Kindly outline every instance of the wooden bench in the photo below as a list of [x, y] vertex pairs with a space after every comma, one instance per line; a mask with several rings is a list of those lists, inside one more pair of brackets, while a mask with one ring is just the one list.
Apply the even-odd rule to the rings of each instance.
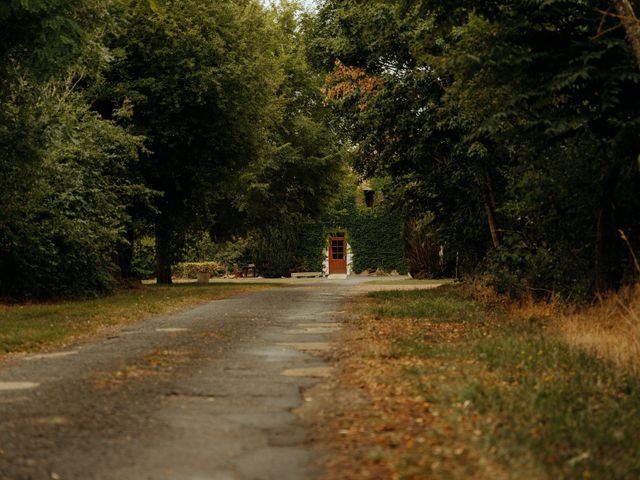
[[291, 273], [291, 278], [309, 278], [322, 277], [324, 273], [320, 272], [294, 272], [296, 273]]

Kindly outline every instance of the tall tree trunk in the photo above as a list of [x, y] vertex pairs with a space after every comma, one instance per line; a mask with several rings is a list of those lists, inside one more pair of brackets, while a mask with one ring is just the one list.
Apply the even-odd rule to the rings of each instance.
[[615, 287], [616, 280], [614, 272], [619, 239], [617, 233], [615, 222], [615, 214], [614, 210], [615, 192], [618, 181], [618, 169], [613, 169], [606, 177], [603, 184], [602, 196], [598, 213], [596, 236], [595, 283], [596, 290], [601, 293], [608, 291]]
[[491, 179], [488, 174], [485, 173], [482, 182], [482, 189], [488, 223], [494, 248], [498, 249], [501, 245], [497, 224], [495, 212], [496, 208]]
[[634, 52], [639, 69], [640, 67], [640, 22], [636, 16], [632, 4], [630, 0], [614, 0], [613, 4], [617, 14], [619, 17], [625, 30], [627, 38]]
[[155, 228], [156, 252], [156, 269], [157, 283], [169, 285], [172, 284], [172, 270], [171, 272], [172, 255], [171, 234], [169, 226], [163, 220], [163, 218], [157, 218]]
[[611, 205], [603, 204], [599, 210], [596, 235], [596, 254], [595, 277], [596, 290], [600, 293], [604, 293], [613, 287], [612, 271], [612, 257], [611, 252], [613, 248], [611, 231], [613, 230], [613, 210]]

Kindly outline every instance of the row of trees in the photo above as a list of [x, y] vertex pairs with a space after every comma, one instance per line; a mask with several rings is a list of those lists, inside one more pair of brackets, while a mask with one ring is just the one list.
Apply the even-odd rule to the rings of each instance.
[[0, 4], [0, 297], [40, 297], [100, 293], [112, 287], [116, 278], [131, 276], [134, 239], [146, 234], [155, 235], [159, 282], [171, 282], [171, 265], [179, 259], [189, 235], [205, 231], [219, 239], [253, 231], [256, 236], [274, 224], [295, 224], [318, 215], [338, 180], [343, 162], [335, 138], [323, 117], [319, 75], [313, 73], [306, 60], [297, 21], [296, 3], [283, 1], [276, 7], [266, 9], [259, 0], [224, 0], [205, 2], [194, 0], [13, 0]]
[[354, 0], [325, 0], [310, 26], [310, 59], [327, 73], [326, 96], [340, 129], [348, 132], [357, 149], [356, 169], [363, 175], [389, 175], [394, 186], [387, 196], [395, 201], [413, 225], [419, 225], [429, 245], [444, 245], [447, 252], [459, 252], [461, 267], [468, 272], [490, 272], [497, 286], [515, 292], [559, 292], [568, 297], [581, 297], [589, 292], [613, 288], [636, 275], [632, 251], [640, 246], [640, 170], [638, 165], [640, 121], [639, 68], [634, 49], [638, 27], [631, 2], [602, 0], [505, 0], [497, 1], [383, 0], [365, 3]]
[[[510, 291], [559, 292], [571, 298], [613, 288], [637, 276], [633, 253], [640, 245], [640, 181], [638, 131], [640, 119], [640, 27], [632, 0], [443, 1], [439, 0], [324, 0], [316, 15], [301, 17], [293, 1], [267, 8], [259, 0], [29, 0], [10, 0], [0, 6], [0, 296], [23, 297], [89, 294], [108, 290], [117, 278], [132, 276], [133, 245], [140, 236], [155, 236], [158, 280], [171, 282], [171, 265], [180, 259], [190, 237], [199, 239], [204, 231], [217, 241], [250, 234], [256, 245], [284, 244], [298, 235], [307, 220], [319, 217], [339, 189], [346, 150], [360, 176], [389, 177], [391, 186], [385, 196], [402, 210], [412, 249], [444, 247], [445, 256], [459, 258], [461, 270], [489, 272], [497, 286]], [[415, 257], [435, 258], [432, 251]]]

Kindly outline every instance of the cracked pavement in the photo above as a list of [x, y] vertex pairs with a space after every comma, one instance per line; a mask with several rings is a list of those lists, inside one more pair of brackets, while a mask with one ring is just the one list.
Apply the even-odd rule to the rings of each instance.
[[192, 309], [125, 326], [107, 336], [89, 338], [57, 353], [26, 356], [13, 356], [0, 361], [0, 479], [23, 480], [58, 479], [178, 479], [192, 480], [230, 479], [312, 479], [321, 474], [320, 460], [324, 452], [314, 451], [307, 428], [292, 411], [305, 402], [303, 392], [332, 373], [324, 356], [344, 317], [343, 304], [358, 282], [324, 280], [297, 284], [211, 302]]

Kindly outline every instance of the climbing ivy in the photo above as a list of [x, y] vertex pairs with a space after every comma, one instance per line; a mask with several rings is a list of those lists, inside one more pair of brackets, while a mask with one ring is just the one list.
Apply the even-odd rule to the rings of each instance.
[[299, 267], [300, 271], [317, 272], [322, 271], [323, 255], [323, 249], [327, 246], [326, 244], [329, 233], [328, 229], [323, 222], [315, 222], [307, 225], [303, 230], [300, 236], [298, 244], [298, 249]]
[[323, 249], [327, 248], [327, 240], [332, 234], [345, 233], [353, 254], [353, 269], [356, 274], [371, 269], [376, 270], [380, 269], [389, 272], [395, 270], [403, 274], [407, 272], [401, 218], [383, 204], [370, 208], [356, 205], [354, 197], [349, 197], [322, 221], [309, 224], [303, 231], [300, 237], [298, 255], [300, 259], [300, 269], [307, 271], [322, 271]]

